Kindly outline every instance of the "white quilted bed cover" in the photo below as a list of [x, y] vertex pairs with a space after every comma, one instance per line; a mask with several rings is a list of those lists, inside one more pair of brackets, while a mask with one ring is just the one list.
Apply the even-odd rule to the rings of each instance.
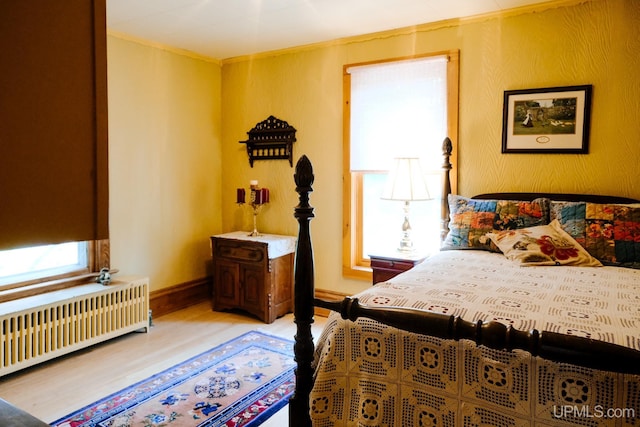
[[[311, 395], [311, 414], [315, 426], [602, 426], [640, 426], [640, 376], [611, 373], [541, 360], [522, 351], [506, 352], [479, 347], [469, 341], [458, 342], [404, 332], [367, 319], [350, 322], [332, 314], [318, 342], [315, 385]], [[640, 270], [611, 267], [521, 267], [501, 255], [482, 250], [441, 251], [414, 268], [387, 282], [378, 284], [357, 295], [361, 303], [373, 306], [405, 306], [460, 316], [467, 321], [496, 320], [522, 330], [534, 329], [584, 336], [640, 350]]]

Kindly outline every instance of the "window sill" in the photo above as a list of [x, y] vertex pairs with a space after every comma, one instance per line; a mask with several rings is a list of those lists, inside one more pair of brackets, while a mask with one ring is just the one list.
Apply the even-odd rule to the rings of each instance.
[[86, 284], [95, 280], [96, 275], [87, 273], [61, 279], [48, 281], [39, 283], [6, 290], [0, 292], [0, 303], [10, 301], [35, 295], [58, 290], [68, 288], [82, 284]]

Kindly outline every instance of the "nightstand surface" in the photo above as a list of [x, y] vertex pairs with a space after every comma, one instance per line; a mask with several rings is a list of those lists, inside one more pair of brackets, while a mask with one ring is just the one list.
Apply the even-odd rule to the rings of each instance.
[[259, 242], [267, 244], [268, 257], [271, 259], [277, 258], [284, 255], [295, 252], [296, 241], [296, 237], [292, 236], [269, 234], [260, 234], [257, 236], [250, 236], [248, 231], [236, 231], [227, 233], [211, 236], [215, 238], [233, 239], [254, 242]]

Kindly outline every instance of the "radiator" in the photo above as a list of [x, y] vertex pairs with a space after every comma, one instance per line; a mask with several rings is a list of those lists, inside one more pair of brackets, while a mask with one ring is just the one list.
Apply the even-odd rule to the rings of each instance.
[[112, 279], [111, 284], [104, 286], [100, 284], [88, 284], [11, 301], [0, 303], [0, 376], [4, 375], [106, 340], [143, 328], [147, 330], [149, 325], [148, 278], [135, 278]]

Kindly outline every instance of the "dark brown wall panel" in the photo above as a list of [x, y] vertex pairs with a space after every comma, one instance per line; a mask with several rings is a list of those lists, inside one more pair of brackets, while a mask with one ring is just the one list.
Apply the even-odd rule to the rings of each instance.
[[76, 240], [91, 240], [108, 238], [107, 94], [106, 55], [106, 17], [105, 0], [22, 0], [0, 2], [0, 188], [0, 248]]

